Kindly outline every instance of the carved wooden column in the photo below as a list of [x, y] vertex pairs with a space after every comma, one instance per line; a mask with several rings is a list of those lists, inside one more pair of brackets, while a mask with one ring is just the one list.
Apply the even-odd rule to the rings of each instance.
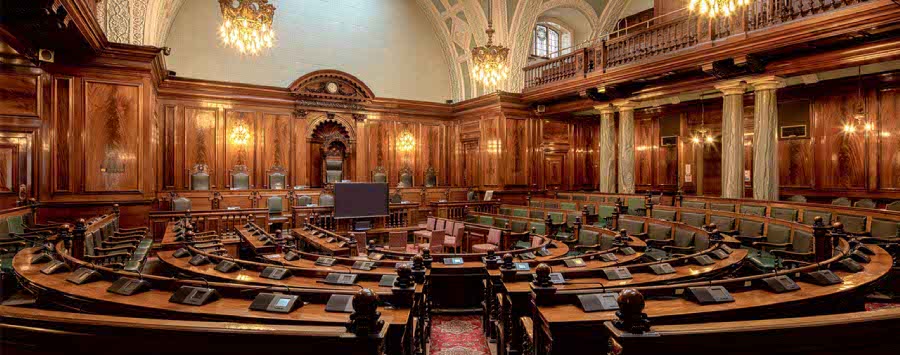
[[634, 129], [634, 110], [637, 102], [625, 100], [612, 103], [618, 108], [619, 114], [619, 139], [618, 182], [618, 192], [625, 194], [633, 194], [635, 191], [635, 149], [634, 144], [635, 140]]
[[744, 186], [743, 135], [743, 96], [747, 85], [742, 81], [731, 81], [715, 86], [723, 93], [722, 132], [721, 166], [722, 186], [722, 198], [742, 198]]
[[778, 150], [778, 111], [776, 90], [785, 85], [783, 78], [773, 76], [767, 76], [747, 81], [754, 87], [755, 93], [753, 153], [753, 199], [779, 201]]
[[598, 106], [596, 107], [601, 113], [600, 137], [599, 152], [599, 184], [598, 188], [600, 192], [607, 193], [616, 193], [615, 158], [615, 129], [614, 125], [615, 113], [615, 108], [611, 106]]

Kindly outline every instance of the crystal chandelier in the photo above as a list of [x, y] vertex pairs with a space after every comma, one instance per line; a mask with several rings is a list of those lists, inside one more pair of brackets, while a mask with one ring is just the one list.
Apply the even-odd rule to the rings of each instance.
[[[489, 17], [487, 33], [488, 39], [486, 45], [478, 47], [472, 48], [472, 76], [477, 80], [487, 87], [496, 87], [499, 83], [507, 78], [508, 72], [507, 62], [509, 49], [499, 45], [493, 46], [492, 37], [495, 32], [492, 27], [492, 19]], [[489, 7], [492, 10], [492, 2]]]
[[275, 7], [266, 0], [219, 0], [220, 7], [223, 15], [223, 23], [219, 30], [220, 37], [225, 45], [236, 49], [242, 54], [257, 55], [261, 49], [273, 47], [274, 33], [272, 27]]
[[400, 133], [397, 139], [396, 144], [398, 150], [402, 152], [408, 152], [414, 149], [415, 145], [415, 139], [411, 132], [407, 130]]
[[752, 0], [690, 0], [688, 8], [691, 12], [699, 12], [699, 14], [711, 18], [728, 17], [735, 13], [739, 8], [748, 6]]

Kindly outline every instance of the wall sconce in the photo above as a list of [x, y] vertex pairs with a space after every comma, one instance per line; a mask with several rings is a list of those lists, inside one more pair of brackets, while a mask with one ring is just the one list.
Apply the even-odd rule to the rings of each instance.
[[250, 132], [243, 122], [241, 122], [237, 126], [233, 128], [231, 133], [229, 137], [233, 144], [243, 146], [247, 145], [250, 141]]
[[401, 132], [397, 138], [396, 144], [397, 150], [403, 152], [407, 152], [412, 151], [415, 147], [416, 142], [414, 137], [410, 131], [406, 130], [406, 131]]

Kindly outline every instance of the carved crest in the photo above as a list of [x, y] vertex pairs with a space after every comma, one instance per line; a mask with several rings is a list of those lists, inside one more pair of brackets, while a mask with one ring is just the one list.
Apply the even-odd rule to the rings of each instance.
[[293, 82], [289, 87], [289, 89], [293, 95], [299, 98], [308, 98], [343, 101], [364, 102], [372, 100], [374, 96], [373, 92], [361, 81], [352, 75], [336, 70], [320, 70], [304, 75]]

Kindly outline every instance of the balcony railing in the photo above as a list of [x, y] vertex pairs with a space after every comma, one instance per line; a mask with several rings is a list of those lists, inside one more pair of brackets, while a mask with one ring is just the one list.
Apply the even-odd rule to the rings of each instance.
[[673, 53], [712, 41], [722, 40], [731, 36], [773, 27], [789, 22], [806, 19], [870, 0], [757, 0], [733, 17], [720, 19], [708, 19], [694, 15], [689, 15], [687, 9], [682, 9], [624, 28], [603, 36], [604, 40], [598, 41], [593, 48], [584, 48], [563, 56], [530, 65], [524, 68], [525, 74], [525, 90], [531, 89], [553, 83], [584, 78], [590, 73], [597, 71], [605, 72], [618, 67]]

